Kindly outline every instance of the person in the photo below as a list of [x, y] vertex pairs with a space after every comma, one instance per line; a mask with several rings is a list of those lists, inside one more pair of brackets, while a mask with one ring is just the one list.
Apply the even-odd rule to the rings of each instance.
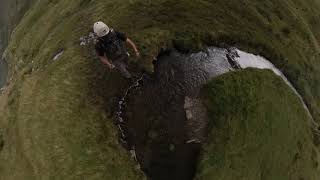
[[129, 54], [127, 50], [127, 44], [133, 49], [136, 56], [139, 58], [140, 54], [134, 42], [127, 37], [125, 33], [114, 30], [110, 28], [104, 23], [100, 21], [95, 23], [93, 27], [95, 33], [98, 37], [97, 44], [96, 42], [95, 48], [101, 62], [111, 69], [115, 69], [119, 71], [125, 78], [129, 79], [133, 78], [131, 74], [128, 70], [128, 66]]

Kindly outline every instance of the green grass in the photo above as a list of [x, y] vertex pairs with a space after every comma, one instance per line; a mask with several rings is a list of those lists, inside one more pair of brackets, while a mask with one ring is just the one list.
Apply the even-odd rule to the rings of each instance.
[[[315, 119], [320, 122], [319, 108], [320, 104], [320, 67], [319, 54], [320, 22], [318, 21], [320, 4], [319, 0], [272, 0], [268, 1], [248, 0], [241, 1], [231, 0], [227, 1], [223, 0], [104, 0], [43, 0], [35, 2], [17, 28], [8, 47], [8, 58], [12, 80], [8, 89], [0, 98], [0, 123], [4, 140], [4, 148], [0, 155], [1, 162], [0, 173], [6, 179], [19, 179], [23, 177], [51, 179], [61, 173], [60, 179], [77, 179], [77, 175], [90, 179], [97, 179], [111, 176], [116, 179], [140, 179], [133, 169], [133, 163], [117, 143], [115, 132], [111, 119], [106, 116], [111, 112], [114, 97], [121, 95], [126, 84], [117, 73], [108, 73], [92, 54], [92, 48], [79, 47], [79, 38], [89, 32], [95, 21], [102, 20], [116, 29], [126, 32], [137, 44], [143, 56], [133, 61], [151, 71], [152, 67], [151, 62], [161, 47], [174, 47], [182, 51], [196, 51], [210, 45], [234, 45], [248, 51], [266, 56], [283, 71], [305, 99]], [[60, 48], [64, 48], [64, 54], [56, 63], [51, 59]], [[92, 172], [99, 172], [95, 176]]]
[[208, 110], [210, 121], [210, 132], [204, 148], [198, 169], [197, 179], [202, 180], [271, 180], [314, 180], [319, 179], [319, 153], [312, 141], [312, 135], [309, 126], [309, 118], [299, 99], [280, 77], [275, 76], [270, 70], [259, 70], [250, 69], [223, 75], [211, 81], [203, 90], [203, 98]]
[[[45, 76], [40, 72], [30, 75], [25, 75], [24, 78], [16, 82], [8, 98], [6, 106], [2, 109], [0, 117], [1, 121], [1, 128], [5, 127], [4, 140], [4, 147], [0, 155], [1, 162], [7, 163], [0, 163], [0, 179], [12, 180], [23, 179], [115, 179], [120, 180], [134, 179], [138, 180], [143, 179], [142, 173], [135, 168], [136, 164], [118, 142], [118, 137], [117, 130], [105, 110], [109, 105], [103, 101], [105, 95], [115, 96], [116, 91], [102, 92], [106, 95], [94, 90], [95, 86], [99, 84], [101, 91], [106, 90], [104, 84], [112, 83], [111, 77], [112, 73], [100, 81], [93, 78], [93, 68], [82, 68], [89, 65], [89, 62], [82, 58], [81, 61], [75, 64], [62, 64], [63, 60], [48, 68]], [[64, 54], [64, 58], [70, 58], [70, 51]]]
[[[13, 80], [5, 93], [0, 99], [0, 116], [4, 145], [0, 155], [1, 162], [7, 163], [0, 163], [0, 179], [12, 180], [23, 179], [109, 179], [123, 180], [134, 179], [139, 180], [144, 178], [142, 172], [136, 168], [137, 164], [129, 157], [129, 153], [118, 143], [117, 129], [113, 124], [113, 120], [110, 114], [113, 103], [112, 98], [121, 95], [125, 85], [117, 74], [108, 72], [92, 57], [89, 49], [80, 47], [77, 41], [81, 35], [86, 35], [89, 26], [83, 25], [82, 31], [73, 35], [74, 28], [78, 27], [77, 23], [84, 17], [81, 13], [68, 19], [66, 17], [64, 22], [60, 22], [67, 14], [80, 8], [79, 2], [74, 1], [59, 3], [55, 9], [53, 3], [35, 5], [36, 10], [31, 10], [27, 16], [21, 23], [17, 30], [25, 35], [20, 36], [18, 32], [9, 48], [9, 56], [11, 60], [11, 74]], [[65, 52], [57, 62], [51, 61], [58, 48], [65, 48]], [[63, 7], [67, 7], [64, 11], [60, 11]], [[28, 20], [33, 21], [31, 27]], [[111, 84], [116, 84], [111, 88]], [[20, 37], [22, 41], [18, 42]]]

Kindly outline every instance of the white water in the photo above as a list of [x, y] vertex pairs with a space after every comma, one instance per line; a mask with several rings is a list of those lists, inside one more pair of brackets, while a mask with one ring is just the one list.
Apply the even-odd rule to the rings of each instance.
[[267, 69], [272, 70], [276, 75], [280, 76], [299, 98], [304, 107], [308, 114], [311, 120], [312, 124], [313, 125], [317, 127], [318, 127], [318, 125], [314, 120], [309, 110], [302, 97], [290, 82], [281, 71], [277, 68], [269, 61], [263, 57], [256, 55], [248, 53], [242, 51], [237, 49], [238, 57], [235, 57], [235, 61], [239, 64], [241, 68], [245, 69], [246, 68], [250, 68]]

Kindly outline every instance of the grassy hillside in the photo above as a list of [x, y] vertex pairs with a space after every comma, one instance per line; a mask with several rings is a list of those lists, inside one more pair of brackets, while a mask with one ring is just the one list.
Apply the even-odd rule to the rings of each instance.
[[[0, 167], [1, 179], [24, 179], [28, 176], [32, 179], [78, 179], [82, 177], [89, 179], [129, 179], [139, 179], [140, 175], [134, 169], [134, 164], [116, 141], [115, 128], [112, 123], [111, 111], [114, 97], [121, 95], [126, 84], [117, 73], [108, 72], [92, 55], [92, 49], [79, 46], [79, 38], [89, 32], [93, 23], [98, 20], [102, 20], [119, 30], [126, 32], [138, 45], [142, 53], [142, 57], [134, 60], [140, 65], [150, 70], [152, 60], [162, 46], [175, 47], [183, 51], [200, 49], [207, 45], [215, 45], [225, 43], [238, 46], [245, 50], [262, 54], [269, 58], [286, 74], [306, 100], [315, 118], [320, 121], [319, 111], [320, 103], [319, 25], [319, 0], [272, 0], [268, 1], [248, 0], [241, 1], [231, 0], [227, 1], [223, 0], [95, 0], [42, 0], [36, 2], [18, 26], [8, 47], [8, 57], [12, 82], [0, 98], [0, 126], [4, 145], [0, 155]], [[62, 48], [65, 53], [56, 61], [52, 61], [53, 56]]]
[[255, 180], [259, 179], [266, 180], [314, 180], [319, 179], [319, 153], [312, 141], [312, 136], [308, 124], [308, 117], [299, 100], [296, 96], [279, 77], [275, 76], [271, 71], [250, 69], [240, 72], [236, 72], [224, 75], [213, 80], [205, 88], [203, 92], [210, 119], [210, 132], [202, 157], [198, 170], [197, 180]]
[[[117, 128], [113, 124], [111, 117], [105, 110], [111, 108], [110, 103], [111, 98], [121, 94], [122, 83], [118, 83], [110, 90], [109, 85], [119, 81], [119, 77], [105, 71], [104, 67], [90, 58], [89, 53], [85, 48], [81, 49], [77, 41], [81, 34], [85, 35], [90, 26], [78, 26], [77, 22], [83, 18], [81, 14], [70, 19], [67, 18], [67, 14], [81, 8], [80, 2], [63, 2], [59, 4], [41, 1], [30, 10], [27, 16], [20, 24], [9, 48], [8, 55], [11, 71], [12, 81], [0, 98], [0, 127], [1, 131], [0, 174], [0, 179], [8, 180], [43, 179], [110, 179], [123, 180], [134, 179], [139, 180], [144, 179], [142, 173], [136, 168], [136, 164], [118, 142]], [[66, 48], [64, 55], [56, 62], [51, 61], [57, 47]], [[71, 32], [79, 27], [84, 29], [71, 37]], [[64, 19], [66, 24], [58, 25]], [[37, 72], [31, 70], [38, 68]]]
[[[28, 17], [24, 19], [15, 35], [15, 39], [11, 44], [11, 53], [20, 58], [19, 69], [29, 66], [41, 68], [49, 63], [50, 59], [57, 49], [62, 48], [70, 49], [75, 48], [74, 52], [78, 52], [82, 49], [76, 46], [77, 39], [91, 28], [93, 22], [99, 19], [105, 21], [115, 28], [124, 31], [137, 42], [143, 54], [142, 63], [146, 67], [151, 68], [150, 62], [157, 53], [160, 47], [166, 45], [171, 46], [173, 45], [181, 50], [197, 49], [202, 48], [206, 45], [213, 45], [226, 43], [230, 45], [235, 45], [243, 49], [266, 56], [281, 69], [282, 69], [306, 100], [315, 118], [319, 121], [320, 83], [320, 62], [319, 35], [320, 29], [319, 12], [320, 4], [319, 0], [288, 0], [280, 1], [274, 0], [268, 1], [246, 0], [241, 2], [233, 0], [227, 2], [222, 0], [213, 1], [199, 0], [192, 1], [188, 0], [157, 0], [153, 1], [141, 0], [122, 0], [118, 1], [112, 0], [105, 1], [73, 0], [67, 2], [47, 0], [38, 2], [29, 13]], [[33, 59], [34, 64], [30, 64]]]

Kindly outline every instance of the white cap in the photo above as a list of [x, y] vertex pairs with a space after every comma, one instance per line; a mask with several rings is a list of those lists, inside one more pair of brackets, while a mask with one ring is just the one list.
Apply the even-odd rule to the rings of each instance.
[[98, 22], [96, 22], [93, 27], [94, 31], [97, 35], [98, 37], [102, 37], [106, 35], [110, 32], [110, 28], [104, 23], [100, 21]]

